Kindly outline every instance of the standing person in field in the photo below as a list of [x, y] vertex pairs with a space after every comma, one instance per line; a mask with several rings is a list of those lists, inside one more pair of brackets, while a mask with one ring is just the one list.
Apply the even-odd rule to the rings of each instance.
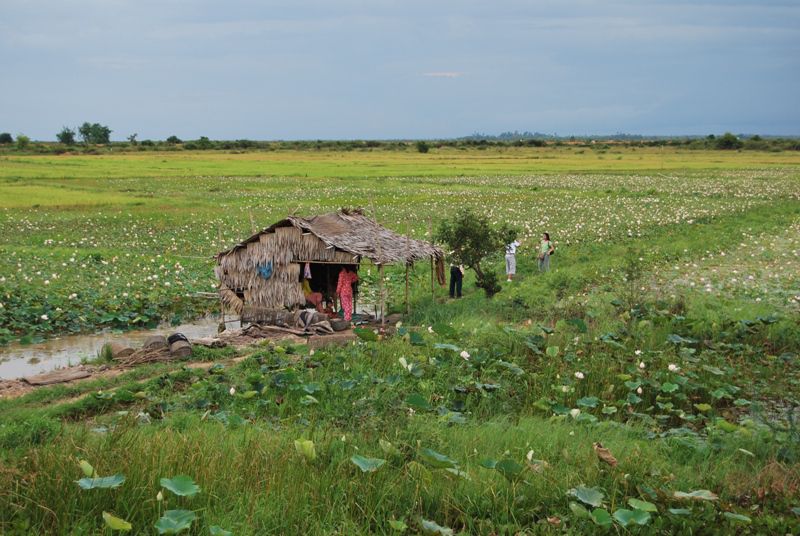
[[358, 281], [358, 275], [348, 267], [344, 266], [339, 273], [336, 291], [340, 298], [340, 302], [344, 313], [344, 319], [348, 322], [352, 320], [353, 308], [353, 284]]
[[549, 271], [550, 257], [554, 252], [554, 246], [550, 238], [549, 233], [545, 232], [544, 231], [540, 245], [538, 257], [538, 267], [540, 272], [545, 272]]
[[516, 272], [516, 249], [522, 245], [518, 240], [514, 239], [511, 243], [507, 244], [506, 249], [506, 253], [505, 258], [506, 266], [507, 282], [511, 282]]
[[450, 281], [449, 292], [450, 298], [462, 298], [462, 287], [464, 270], [462, 265], [451, 264], [450, 271]]

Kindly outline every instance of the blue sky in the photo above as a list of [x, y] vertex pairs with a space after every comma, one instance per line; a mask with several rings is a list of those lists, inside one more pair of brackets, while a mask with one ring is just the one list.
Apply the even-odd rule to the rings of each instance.
[[36, 139], [52, 139], [61, 126], [90, 121], [110, 125], [115, 140], [136, 132], [140, 139], [165, 137], [231, 139], [433, 138], [517, 130], [538, 131], [562, 135], [624, 132], [667, 135], [719, 133], [725, 131], [771, 134], [800, 134], [800, 1], [630, 1], [316, 0], [0, 0], [0, 131], [22, 132]]

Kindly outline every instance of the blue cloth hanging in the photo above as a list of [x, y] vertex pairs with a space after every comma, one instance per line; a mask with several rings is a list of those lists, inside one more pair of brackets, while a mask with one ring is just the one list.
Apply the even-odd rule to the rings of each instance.
[[270, 279], [272, 275], [273, 271], [273, 265], [271, 261], [265, 265], [257, 266], [257, 270], [259, 274], [265, 279]]

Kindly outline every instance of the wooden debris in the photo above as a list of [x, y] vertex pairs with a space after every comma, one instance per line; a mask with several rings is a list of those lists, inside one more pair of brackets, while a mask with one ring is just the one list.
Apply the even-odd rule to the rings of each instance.
[[30, 385], [39, 386], [48, 385], [69, 382], [75, 380], [89, 377], [92, 374], [88, 371], [83, 369], [64, 369], [33, 376], [27, 376], [22, 379]]
[[162, 335], [154, 335], [147, 338], [143, 344], [143, 348], [150, 349], [167, 348], [169, 345], [166, 337]]
[[114, 359], [123, 358], [129, 356], [134, 353], [134, 349], [117, 342], [111, 342], [104, 344], [104, 348], [110, 348], [111, 357]]
[[600, 443], [598, 442], [593, 443], [593, 448], [599, 459], [612, 467], [616, 467], [618, 463], [617, 459], [613, 456], [611, 452]]

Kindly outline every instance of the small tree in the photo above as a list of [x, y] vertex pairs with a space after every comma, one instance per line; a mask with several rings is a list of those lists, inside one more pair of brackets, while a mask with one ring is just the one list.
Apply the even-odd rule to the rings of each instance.
[[453, 256], [455, 261], [475, 271], [477, 286], [485, 291], [488, 298], [500, 291], [497, 274], [492, 270], [486, 270], [480, 265], [487, 256], [503, 251], [506, 244], [514, 240], [516, 232], [505, 224], [498, 228], [492, 227], [486, 218], [473, 213], [468, 209], [463, 209], [451, 220], [446, 220], [440, 223], [436, 238], [448, 245], [453, 252]]
[[16, 140], [16, 145], [18, 150], [25, 150], [30, 144], [30, 138], [23, 134], [18, 134]]
[[138, 133], [136, 133], [129, 135], [127, 138], [130, 143], [134, 146], [137, 145], [137, 139]]
[[75, 136], [76, 132], [68, 127], [64, 126], [60, 132], [56, 134], [57, 140], [61, 143], [65, 145], [75, 145]]
[[176, 136], [172, 135], [166, 139], [166, 143], [170, 144], [171, 145], [177, 144], [181, 144], [182, 140]]
[[4, 133], [0, 133], [0, 144], [10, 144], [14, 142], [13, 138], [11, 134], [6, 132], [2, 132]]
[[419, 153], [428, 153], [430, 148], [429, 144], [426, 142], [421, 140], [416, 143], [416, 147]]

